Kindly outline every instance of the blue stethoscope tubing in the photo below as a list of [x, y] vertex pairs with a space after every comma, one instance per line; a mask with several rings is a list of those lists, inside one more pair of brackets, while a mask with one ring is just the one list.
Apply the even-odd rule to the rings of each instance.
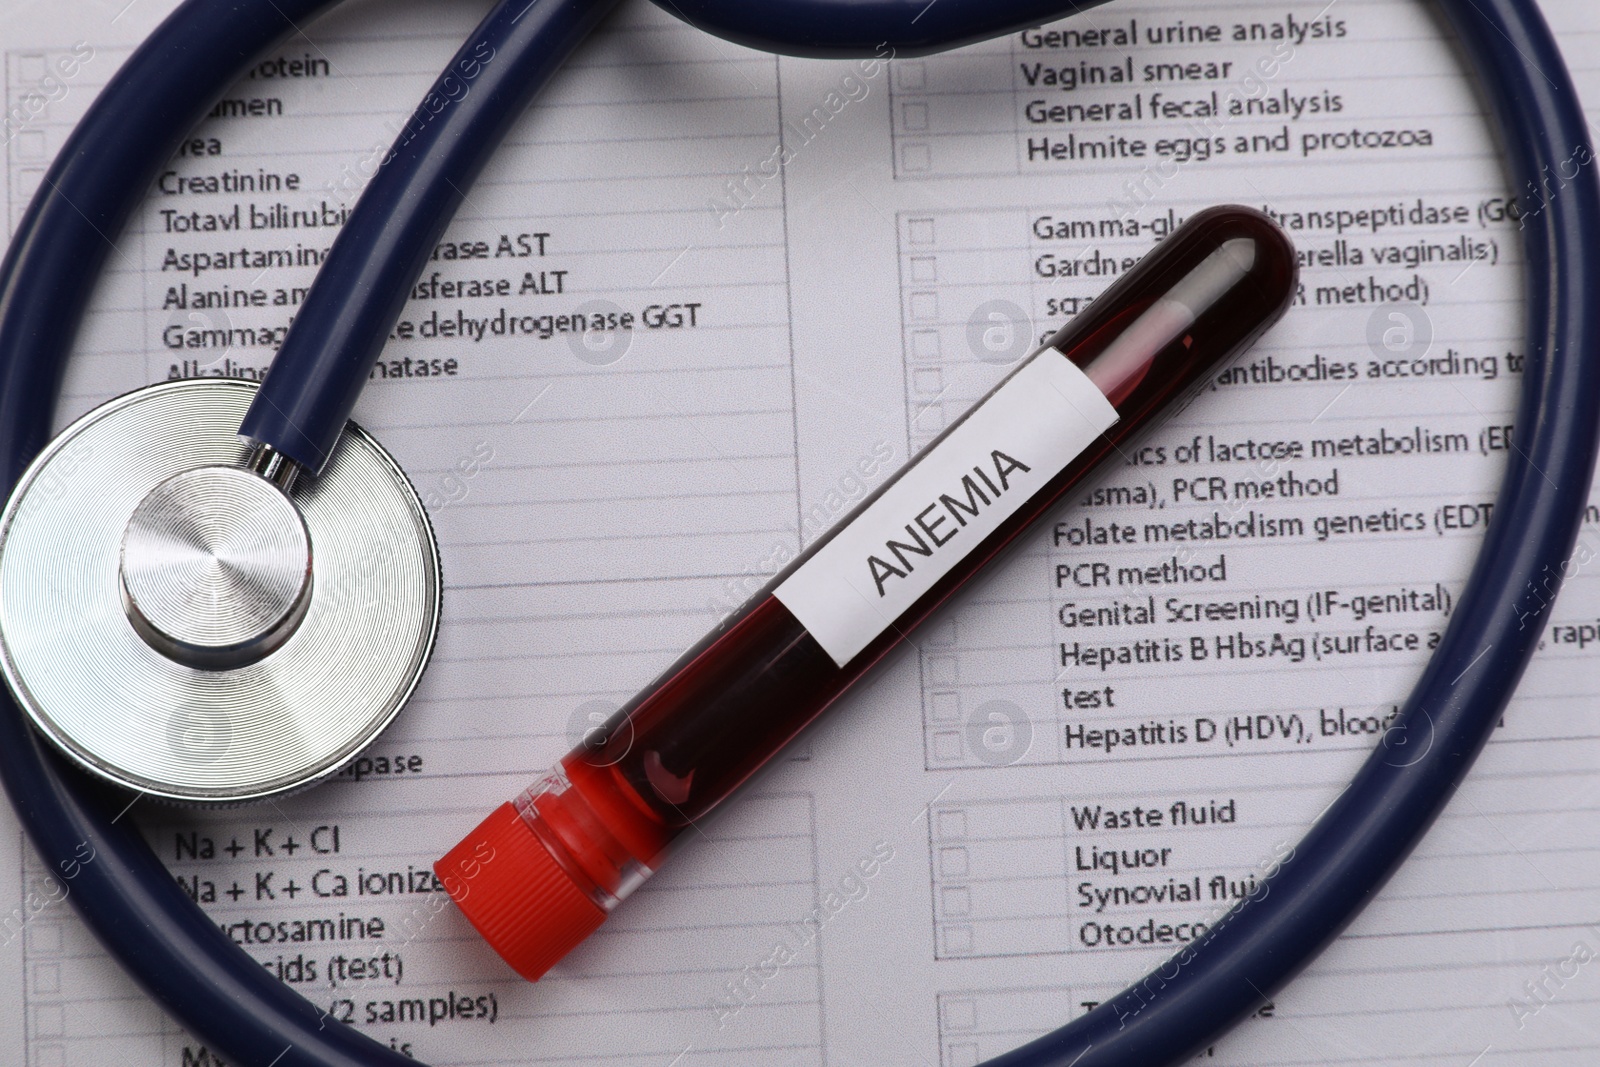
[[[1181, 1063], [1273, 996], [1350, 922], [1404, 860], [1449, 799], [1494, 729], [1536, 647], [1554, 593], [1577, 566], [1573, 551], [1592, 480], [1600, 415], [1600, 315], [1584, 313], [1600, 279], [1600, 196], [1587, 126], [1563, 60], [1534, 0], [1435, 0], [1455, 32], [1499, 129], [1513, 191], [1520, 199], [1526, 271], [1527, 356], [1511, 451], [1491, 526], [1441, 643], [1391, 729], [1352, 781], [1249, 897], [1168, 962], [1099, 1008], [991, 1062], [1009, 1067], [1095, 1067]], [[349, 413], [424, 258], [502, 134], [616, 0], [505, 0], [479, 25], [368, 186], [311, 291], [243, 430], [318, 470]], [[335, 0], [187, 0], [127, 61], [76, 128], [24, 216], [0, 269], [0, 473], [7, 493], [47, 439], [66, 358], [98, 273], [157, 172], [247, 61], [291, 35]], [[10, 698], [0, 698], [0, 775], [35, 848], [101, 942], [187, 1029], [232, 1063], [334, 1066], [414, 1063], [341, 1023], [269, 975], [192, 902], [125, 816], [137, 798], [94, 783], [45, 748]], [[1093, 4], [1032, 0], [1007, 6], [971, 0], [657, 0], [664, 8], [711, 32], [758, 48], [803, 55], [916, 55], [1047, 21]], [[463, 94], [462, 77], [475, 55], [481, 63]]]

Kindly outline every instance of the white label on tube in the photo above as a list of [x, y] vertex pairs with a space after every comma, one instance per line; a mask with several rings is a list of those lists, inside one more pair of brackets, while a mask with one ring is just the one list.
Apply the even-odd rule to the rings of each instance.
[[1117, 413], [1095, 385], [1071, 361], [1053, 349], [1043, 349], [892, 482], [878, 498], [776, 588], [776, 595], [841, 668], [854, 658], [991, 533], [1119, 419]]

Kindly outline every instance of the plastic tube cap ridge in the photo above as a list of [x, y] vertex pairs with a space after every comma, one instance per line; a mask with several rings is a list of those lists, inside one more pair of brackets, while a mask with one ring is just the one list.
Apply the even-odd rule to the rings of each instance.
[[566, 873], [510, 803], [504, 803], [433, 866], [436, 873], [464, 915], [498, 954], [527, 980], [536, 981], [602, 924], [606, 913]]

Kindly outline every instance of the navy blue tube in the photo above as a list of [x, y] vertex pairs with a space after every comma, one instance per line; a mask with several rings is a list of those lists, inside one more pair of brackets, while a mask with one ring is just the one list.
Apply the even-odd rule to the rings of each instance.
[[[184, 136], [236, 79], [245, 62], [290, 35], [334, 0], [191, 0], [165, 21], [124, 65], [74, 131], [25, 214], [0, 269], [0, 475], [8, 492], [50, 433], [52, 401], [88, 297], [116, 237]], [[94, 933], [152, 996], [230, 1063], [308, 1065], [404, 1064], [413, 1062], [328, 1017], [261, 968], [191, 902], [123, 814], [133, 798], [98, 787], [47, 751], [8, 697], [0, 717], [0, 775], [28, 834]]]
[[1600, 419], [1600, 320], [1592, 297], [1600, 286], [1600, 188], [1586, 124], [1560, 53], [1533, 0], [1439, 0], [1438, 6], [1459, 36], [1499, 126], [1523, 220], [1528, 349], [1513, 450], [1483, 546], [1444, 637], [1398, 718], [1348, 787], [1259, 889], [1161, 968], [1074, 1022], [990, 1062], [988, 1067], [1147, 1067], [1184, 1063], [1275, 994], [1348, 925], [1403, 862], [1453, 794], [1493, 731], [1534, 651], [1556, 590], [1576, 569], [1573, 551], [1592, 481]]
[[469, 37], [400, 132], [336, 239], [240, 428], [241, 435], [277, 449], [314, 473], [325, 465], [426, 260], [475, 179], [511, 126], [572, 51], [617, 2], [611, 0], [502, 0]]
[[653, 0], [659, 7], [707, 32], [742, 45], [780, 54], [825, 58], [923, 56], [1032, 27], [1102, 5], [1106, 0], [837, 0]]
[[[0, 471], [6, 494], [47, 437], [61, 374], [89, 295], [118, 234], [184, 136], [237, 77], [245, 62], [282, 40], [331, 4], [333, 0], [190, 0], [163, 23], [117, 73], [71, 135], [24, 216], [0, 269]], [[28, 836], [91, 930], [147, 992], [231, 1064], [318, 1065], [325, 1067], [410, 1063], [347, 1026], [331, 1024], [318, 1009], [267, 973], [192, 903], [124, 814], [134, 798], [94, 784], [46, 748], [7, 694], [0, 698], [0, 776]]]
[[[1011, 1067], [1175, 1064], [1185, 1060], [1281, 987], [1348, 923], [1415, 845], [1485, 743], [1535, 646], [1547, 604], [1571, 566], [1571, 552], [1590, 484], [1600, 412], [1599, 322], [1585, 321], [1584, 299], [1600, 282], [1600, 196], [1583, 119], [1560, 57], [1532, 0], [1438, 0], [1478, 70], [1500, 126], [1525, 214], [1529, 339], [1517, 433], [1493, 524], [1450, 626], [1400, 719], [1352, 784], [1259, 891], [1167, 966], [1074, 1023], [993, 1061]], [[95, 277], [116, 235], [183, 134], [230, 82], [238, 66], [328, 5], [329, 0], [189, 0], [133, 57], [80, 124], [26, 215], [0, 269], [0, 474], [7, 492], [46, 438], [62, 367]], [[97, 787], [44, 749], [12, 701], [0, 697], [0, 775], [26, 830], [90, 927], [129, 972], [191, 1030], [233, 1063], [268, 1065], [373, 1065], [409, 1062], [321, 1014], [236, 948], [186, 896], [125, 818], [127, 796]], [[879, 54], [875, 22], [857, 39], [837, 33], [840, 0], [761, 0], [762, 17], [784, 30], [815, 23], [784, 49]], [[939, 0], [925, 16], [949, 6], [961, 19], [936, 25], [952, 42], [1012, 28], [1017, 21], [956, 0]], [[749, 32], [743, 3], [693, 3], [696, 19], [724, 18], [725, 37]], [[884, 38], [900, 54], [935, 46], [933, 37]], [[1061, 3], [1017, 8], [1039, 22], [1073, 7]], [[862, 10], [892, 8], [881, 0], [860, 0]], [[390, 323], [368, 318], [380, 342]]]
[[25, 213], [0, 266], [0, 472], [8, 494], [22, 470], [49, 437], [51, 409], [71, 345], [95, 281], [118, 236], [161, 169], [169, 163], [182, 137], [200, 122], [215, 101], [239, 76], [247, 60], [291, 34], [337, 0], [279, 0], [278, 4], [213, 1], [187, 3], [162, 24], [111, 81], [70, 136]]

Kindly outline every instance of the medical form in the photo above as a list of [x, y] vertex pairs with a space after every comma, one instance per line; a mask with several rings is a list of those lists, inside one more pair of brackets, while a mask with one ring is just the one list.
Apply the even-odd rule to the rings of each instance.
[[[128, 811], [184, 889], [237, 944], [326, 1014], [426, 1063], [656, 1065], [895, 1063], [975, 1065], [1091, 1008], [1199, 935], [1273, 869], [1381, 737], [1446, 624], [1493, 507], [1524, 358], [1517, 197], [1537, 207], [1563, 188], [1511, 189], [1460, 61], [1425, 5], [1409, 0], [1126, 0], [935, 58], [777, 59], [698, 33], [644, 2], [624, 4], [521, 121], [430, 257], [356, 412], [407, 470], [439, 533], [447, 588], [439, 650], [411, 707], [335, 779], [285, 801], [211, 812], [136, 800]], [[1286, 319], [936, 618], [694, 838], [594, 936], [536, 985], [520, 980], [456, 914], [430, 865], [476, 821], [562, 754], [767, 581], [1190, 214], [1224, 200], [1268, 211], [1297, 242], [1302, 286]], [[1600, 507], [1591, 504], [1561, 598], [1530, 588], [1523, 607], [1545, 642], [1492, 744], [1417, 854], [1328, 953], [1202, 1058], [1221, 1064], [1589, 1064], [1600, 1047], [1600, 846], [1591, 830], [1600, 800]], [[260, 378], [333, 238], [431, 79], [483, 11], [481, 5], [353, 0], [260, 60], [181, 146], [112, 255], [69, 372], [58, 425], [125, 390], [182, 377]], [[71, 880], [41, 868], [8, 809], [0, 820], [0, 1033], [29, 1067], [105, 1062], [152, 1067], [221, 1065], [118, 971], [71, 913]], [[171, 2], [0, 5], [7, 222], [13, 227], [74, 121]], [[1545, 0], [1582, 93], [1600, 108], [1600, 13], [1578, 0]]]

